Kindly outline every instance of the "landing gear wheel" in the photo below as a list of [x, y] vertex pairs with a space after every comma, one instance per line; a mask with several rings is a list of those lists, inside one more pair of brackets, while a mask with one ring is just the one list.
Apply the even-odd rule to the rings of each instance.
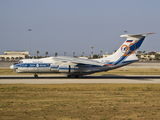
[[75, 78], [75, 75], [71, 75], [71, 78]]
[[34, 77], [37, 78], [38, 78], [38, 75], [35, 74]]
[[82, 78], [84, 76], [82, 75], [67, 75], [68, 78]]
[[75, 78], [82, 78], [84, 76], [80, 75], [76, 75]]
[[67, 75], [68, 78], [75, 78], [77, 76], [73, 75]]
[[67, 75], [68, 78], [72, 77], [70, 76], [72, 75]]
[[78, 75], [73, 76], [76, 78], [78, 78]]
[[83, 76], [84, 75], [79, 75], [79, 78], [82, 78]]

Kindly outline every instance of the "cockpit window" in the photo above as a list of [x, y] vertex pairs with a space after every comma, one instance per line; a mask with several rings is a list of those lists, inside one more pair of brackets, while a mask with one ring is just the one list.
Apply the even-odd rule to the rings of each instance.
[[19, 61], [15, 63], [14, 64], [14, 65], [18, 64], [23, 63], [23, 61]]
[[17, 62], [12, 65], [14, 65], [18, 64], [18, 62]]
[[18, 63], [23, 63], [23, 61], [19, 61]]

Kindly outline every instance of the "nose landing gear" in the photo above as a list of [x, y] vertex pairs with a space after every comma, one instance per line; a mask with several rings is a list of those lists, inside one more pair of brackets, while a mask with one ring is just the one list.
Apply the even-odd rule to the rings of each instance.
[[34, 77], [37, 78], [38, 78], [38, 75], [35, 73]]

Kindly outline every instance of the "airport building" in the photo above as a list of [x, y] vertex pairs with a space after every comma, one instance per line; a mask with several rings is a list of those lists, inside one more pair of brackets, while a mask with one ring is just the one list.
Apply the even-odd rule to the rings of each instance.
[[[103, 53], [103, 58], [107, 57], [113, 54], [108, 54], [106, 51], [104, 55]], [[113, 53], [114, 54], [116, 51], [113, 52]]]
[[[160, 52], [152, 51], [148, 52], [150, 53], [141, 53], [143, 52], [139, 53], [136, 53], [137, 57], [141, 60], [160, 60]], [[107, 51], [104, 55], [103, 53], [103, 58], [106, 57], [110, 56], [112, 54], [108, 54]]]
[[103, 58], [110, 56], [112, 54], [108, 54], [107, 51], [104, 55], [103, 53]]
[[6, 51], [5, 50], [4, 55], [0, 55], [0, 60], [3, 61], [17, 61], [21, 59], [24, 59], [29, 57], [29, 53], [26, 51]]

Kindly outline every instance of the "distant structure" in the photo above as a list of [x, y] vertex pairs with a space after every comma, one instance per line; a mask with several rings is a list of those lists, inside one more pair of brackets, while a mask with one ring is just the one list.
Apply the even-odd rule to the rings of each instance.
[[127, 31], [124, 31], [125, 34], [127, 34]]
[[[160, 60], [160, 52], [152, 51], [148, 52], [150, 53], [145, 53], [145, 51], [137, 51], [136, 56], [140, 59], [138, 60], [143, 61], [156, 60]], [[103, 58], [106, 57], [110, 56], [112, 54], [108, 54], [107, 51], [104, 55], [103, 53]], [[114, 50], [113, 55], [115, 52]]]
[[[106, 51], [104, 55], [103, 53], [103, 58], [106, 57], [110, 56], [111, 55], [113, 54], [108, 54]], [[113, 53], [114, 54], [116, 51], [113, 52]]]
[[17, 61], [21, 59], [24, 59], [29, 57], [29, 52], [27, 51], [6, 51], [5, 50], [4, 55], [0, 55], [0, 60], [3, 61]]
[[95, 47], [91, 46], [91, 60], [93, 57], [93, 48]]
[[29, 58], [31, 55], [31, 36], [30, 31], [31, 33], [32, 29], [28, 29], [29, 33]]
[[107, 51], [104, 55], [103, 53], [103, 58], [110, 56], [112, 54], [108, 54]]
[[137, 51], [137, 57], [141, 60], [139, 61], [143, 61], [148, 60], [146, 61], [151, 60], [160, 60], [160, 52], [152, 51], [148, 52], [150, 53], [145, 53], [145, 51]]

